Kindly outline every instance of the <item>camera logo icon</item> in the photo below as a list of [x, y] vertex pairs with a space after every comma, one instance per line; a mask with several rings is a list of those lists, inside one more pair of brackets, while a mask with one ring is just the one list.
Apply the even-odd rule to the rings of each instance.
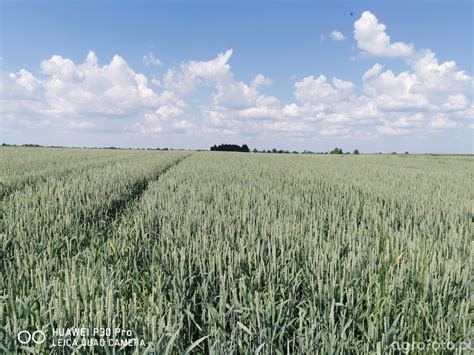
[[32, 332], [25, 330], [23, 330], [18, 333], [17, 337], [18, 341], [22, 344], [28, 344], [32, 342], [36, 344], [40, 344], [44, 343], [46, 339], [46, 335], [45, 332], [39, 330]]

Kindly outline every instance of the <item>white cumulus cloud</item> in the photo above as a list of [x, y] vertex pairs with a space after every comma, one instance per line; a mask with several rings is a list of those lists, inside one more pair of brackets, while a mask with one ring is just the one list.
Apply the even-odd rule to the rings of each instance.
[[402, 42], [398, 42], [392, 43], [389, 35], [385, 32], [386, 26], [378, 21], [378, 18], [369, 11], [364, 11], [359, 20], [355, 21], [354, 26], [354, 36], [357, 42], [358, 47], [366, 53], [373, 56], [384, 57], [407, 57], [413, 54], [413, 45]]

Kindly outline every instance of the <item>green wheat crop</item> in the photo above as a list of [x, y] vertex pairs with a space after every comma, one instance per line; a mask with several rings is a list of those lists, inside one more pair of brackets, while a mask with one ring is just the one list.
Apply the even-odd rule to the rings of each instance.
[[[472, 242], [472, 184], [474, 172], [473, 157], [376, 155], [342, 156], [94, 150], [1, 148], [1, 196], [0, 323], [2, 339], [0, 351], [52, 353], [112, 353], [113, 348], [88, 346], [53, 348], [55, 327], [116, 328], [129, 330], [147, 345], [122, 349], [125, 353], [202, 353], [229, 354], [396, 353], [391, 344], [397, 341], [450, 341], [457, 345], [471, 338], [470, 270]], [[45, 344], [20, 345], [16, 335], [22, 330], [42, 330], [49, 336]]]

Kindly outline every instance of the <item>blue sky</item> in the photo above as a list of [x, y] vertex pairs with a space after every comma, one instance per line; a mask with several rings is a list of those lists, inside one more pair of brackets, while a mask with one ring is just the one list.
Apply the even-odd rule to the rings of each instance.
[[[1, 11], [1, 141], [9, 143], [32, 143], [83, 146], [106, 146], [207, 148], [214, 143], [227, 142], [246, 143], [251, 147], [321, 151], [339, 146], [346, 150], [433, 152], [472, 153], [473, 105], [473, 6], [471, 1], [362, 1], [355, 2], [333, 1], [188, 2], [110, 1], [103, 2], [1, 1]], [[389, 41], [380, 40], [381, 36], [389, 36]], [[373, 67], [372, 75], [363, 75]], [[84, 64], [90, 51], [89, 64]], [[111, 64], [116, 54], [120, 59]]]

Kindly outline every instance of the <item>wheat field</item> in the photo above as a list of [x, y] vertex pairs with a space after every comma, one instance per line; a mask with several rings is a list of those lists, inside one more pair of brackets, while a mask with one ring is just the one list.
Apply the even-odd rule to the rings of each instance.
[[[265, 354], [396, 353], [393, 342], [438, 340], [458, 345], [472, 336], [470, 292], [473, 208], [473, 156], [275, 154], [166, 151], [31, 148], [1, 147], [0, 152], [1, 205], [0, 298], [1, 353], [161, 353]], [[136, 346], [73, 344], [58, 347], [58, 328], [121, 329], [130, 333], [126, 336], [143, 341]], [[23, 345], [16, 336], [23, 330], [45, 332], [48, 341]]]

